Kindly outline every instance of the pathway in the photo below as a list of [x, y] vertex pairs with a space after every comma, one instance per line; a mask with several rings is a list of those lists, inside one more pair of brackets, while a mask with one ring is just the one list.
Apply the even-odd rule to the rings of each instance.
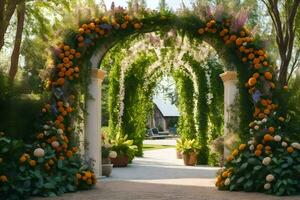
[[276, 197], [263, 194], [253, 193], [238, 192], [218, 191], [214, 186], [215, 174], [218, 169], [219, 168], [202, 166], [192, 167], [183, 166], [182, 160], [177, 160], [175, 157], [175, 148], [170, 148], [166, 149], [145, 151], [144, 158], [136, 158], [130, 166], [126, 168], [114, 168], [111, 178], [104, 178], [99, 181], [94, 189], [87, 191], [81, 191], [76, 193], [64, 194], [63, 196], [54, 198], [33, 198], [36, 200], [48, 200], [52, 199], [63, 200], [299, 200], [300, 196], [288, 197]]

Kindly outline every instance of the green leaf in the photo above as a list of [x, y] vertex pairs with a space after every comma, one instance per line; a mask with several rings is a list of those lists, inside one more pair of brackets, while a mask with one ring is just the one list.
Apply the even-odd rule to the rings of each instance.
[[57, 165], [58, 168], [61, 169], [63, 168], [63, 161], [62, 160], [58, 160]]
[[259, 165], [260, 166], [256, 166], [252, 169], [255, 171], [257, 171], [261, 169], [263, 167]]
[[55, 187], [55, 185], [49, 182], [47, 184], [46, 182], [43, 186], [45, 187], [43, 188], [50, 189], [54, 189]]

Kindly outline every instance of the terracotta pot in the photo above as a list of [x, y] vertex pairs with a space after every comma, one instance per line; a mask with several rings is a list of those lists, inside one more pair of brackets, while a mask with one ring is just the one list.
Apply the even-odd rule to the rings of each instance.
[[102, 175], [105, 176], [109, 177], [111, 174], [113, 166], [113, 164], [102, 164]]
[[182, 156], [182, 152], [181, 152], [177, 150], [176, 153], [177, 160], [178, 159], [182, 159], [183, 157]]
[[188, 153], [183, 153], [183, 160], [185, 165], [188, 166], [195, 166], [197, 162], [197, 154], [194, 152], [190, 152]]
[[113, 167], [127, 167], [129, 160], [128, 156], [118, 156], [115, 158], [111, 158], [111, 162], [113, 165]]

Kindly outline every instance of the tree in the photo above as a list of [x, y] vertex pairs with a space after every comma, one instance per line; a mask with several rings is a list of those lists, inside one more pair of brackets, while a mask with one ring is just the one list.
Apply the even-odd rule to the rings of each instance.
[[[278, 79], [280, 85], [283, 86], [287, 84], [288, 78], [288, 71], [290, 63], [292, 58], [294, 46], [295, 35], [297, 27], [297, 24], [295, 24], [297, 14], [299, 5], [300, 4], [300, 0], [287, 0], [283, 2], [276, 0], [261, 0], [266, 5], [269, 14], [272, 20], [276, 35], [276, 43], [278, 47], [279, 51], [279, 55], [281, 60]], [[295, 53], [295, 62], [293, 62], [291, 72], [293, 72], [295, 67], [298, 62], [299, 53]], [[299, 18], [299, 13], [298, 16]]]
[[9, 77], [13, 80], [17, 72], [18, 67], [20, 50], [22, 38], [23, 31], [25, 18], [25, 11], [26, 5], [25, 1], [23, 1], [18, 4], [17, 13], [17, 26], [15, 38], [14, 47], [11, 57], [11, 64], [9, 72]]
[[18, 4], [26, 0], [1, 0], [0, 3], [0, 50], [1, 50], [4, 44], [4, 37], [8, 27], [9, 27], [10, 21], [13, 15], [14, 14]]

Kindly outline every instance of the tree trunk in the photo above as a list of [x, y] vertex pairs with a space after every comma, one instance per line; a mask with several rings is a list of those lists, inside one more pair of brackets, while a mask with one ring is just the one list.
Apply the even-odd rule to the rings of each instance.
[[[4, 37], [8, 27], [11, 19], [16, 9], [17, 4], [21, 1], [19, 0], [0, 0], [0, 52], [4, 44]], [[23, 1], [25, 0], [21, 0]]]
[[15, 39], [14, 48], [11, 57], [11, 64], [9, 72], [9, 76], [12, 81], [15, 77], [18, 69], [20, 50], [22, 38], [22, 35], [24, 26], [25, 14], [25, 1], [23, 1], [18, 5], [17, 12], [17, 27]]

